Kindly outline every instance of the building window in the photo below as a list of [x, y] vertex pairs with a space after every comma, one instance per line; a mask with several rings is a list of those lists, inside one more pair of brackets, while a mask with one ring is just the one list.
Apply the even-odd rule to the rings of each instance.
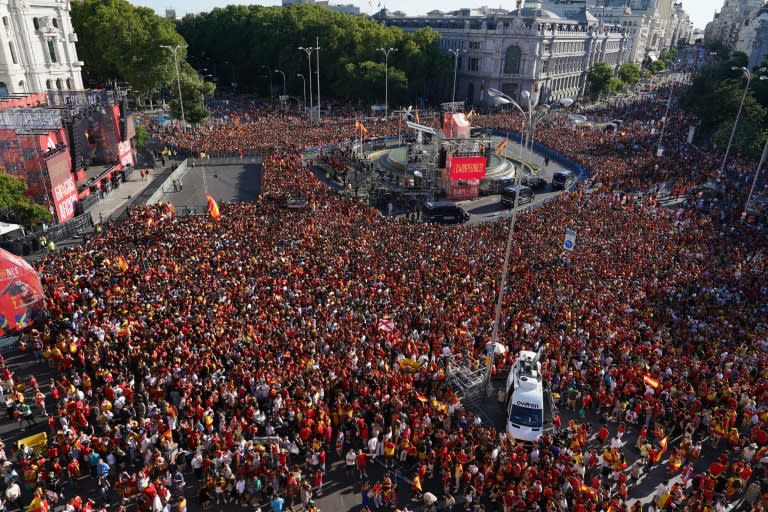
[[52, 88], [52, 82], [49, 78], [47, 81], [46, 79], [46, 89], [51, 90]]
[[56, 82], [56, 86], [59, 90], [63, 89], [63, 82], [61, 79], [57, 79]]
[[48, 40], [47, 42], [50, 58], [52, 63], [56, 63], [57, 61], [56, 51], [55, 48], [55, 44], [53, 40]]
[[503, 70], [504, 74], [517, 74], [520, 72], [521, 54], [521, 50], [519, 46], [510, 46], [507, 50], [505, 54], [504, 62], [504, 66]]
[[59, 28], [58, 19], [56, 18], [52, 18], [52, 24], [54, 28]]
[[472, 49], [481, 49], [481, 42], [477, 41], [471, 41], [469, 45], [469, 48]]
[[67, 89], [72, 90], [74, 89], [74, 83], [72, 79], [70, 78], [69, 77], [66, 81], [66, 85]]
[[9, 95], [9, 93], [7, 85], [6, 86], [5, 82], [0, 82], [0, 96], [4, 97]]
[[6, 30], [9, 30], [10, 28], [9, 24], [9, 20], [7, 16], [5, 16], [1, 19], [3, 20], [3, 25]]
[[480, 67], [478, 58], [470, 58], [469, 61], [468, 66], [468, 70], [471, 71], [479, 71]]
[[33, 21], [33, 26], [36, 31], [40, 29], [40, 23], [38, 18], [36, 17], [34, 17], [32, 21]]
[[551, 50], [551, 43], [547, 42], [545, 42], [544, 45], [544, 52], [550, 52]]
[[13, 42], [9, 42], [9, 48], [13, 64], [18, 64], [17, 56]]

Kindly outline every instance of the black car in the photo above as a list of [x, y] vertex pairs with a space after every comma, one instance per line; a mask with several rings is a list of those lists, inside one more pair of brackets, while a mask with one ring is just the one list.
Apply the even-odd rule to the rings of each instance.
[[519, 193], [519, 199], [517, 199], [518, 204], [530, 203], [535, 199], [535, 194], [531, 188], [527, 186], [522, 185], [518, 186], [511, 186], [507, 187], [502, 191], [501, 198], [501, 203], [505, 206], [512, 208]]
[[525, 173], [522, 178], [522, 184], [534, 190], [540, 190], [546, 187], [546, 181], [541, 177], [529, 173]]
[[576, 175], [572, 171], [568, 170], [562, 170], [554, 173], [552, 180], [552, 190], [558, 189], [567, 190], [576, 180]]
[[444, 201], [439, 202], [428, 202], [423, 206], [422, 213], [422, 220], [425, 222], [430, 222], [446, 224], [454, 224], [463, 223], [469, 220], [470, 216], [464, 209], [452, 202]]

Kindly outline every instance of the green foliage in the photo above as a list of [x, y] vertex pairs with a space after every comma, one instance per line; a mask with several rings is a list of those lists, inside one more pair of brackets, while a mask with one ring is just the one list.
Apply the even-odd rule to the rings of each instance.
[[[126, 0], [84, 0], [72, 3], [72, 21], [79, 38], [78, 53], [85, 63], [85, 70], [88, 78], [99, 83], [105, 83], [115, 79], [128, 82], [141, 98], [149, 98], [176, 76], [172, 54], [159, 45], [185, 45], [184, 39], [176, 32], [173, 21], [156, 15], [152, 9], [134, 6]], [[179, 52], [179, 58], [183, 60], [184, 50]]]
[[[195, 124], [202, 122], [211, 114], [204, 106], [205, 98], [210, 98], [214, 96], [215, 84], [211, 82], [204, 82], [198, 78], [191, 67], [180, 73], [180, 80], [184, 110], [184, 118], [188, 123]], [[173, 98], [169, 104], [171, 113], [176, 119], [181, 119], [181, 108], [178, 99], [178, 85], [175, 80], [171, 89]]]
[[[701, 121], [700, 126], [703, 132], [710, 135], [713, 143], [722, 148], [726, 146], [730, 137], [748, 80], [740, 70], [733, 71], [732, 67], [743, 63], [743, 56], [735, 52], [728, 60], [702, 70], [680, 98], [681, 105], [695, 114]], [[732, 143], [732, 151], [758, 159], [767, 135], [764, 128], [768, 122], [768, 84], [754, 77], [745, 97], [741, 116]]]
[[660, 59], [655, 61], [654, 61], [649, 64], [647, 69], [652, 73], [654, 74], [664, 70], [667, 67], [667, 63]]
[[30, 227], [36, 224], [50, 221], [51, 217], [50, 213], [47, 207], [33, 202], [26, 195], [28, 188], [27, 183], [22, 179], [9, 175], [4, 169], [0, 168], [0, 208], [12, 208], [20, 222], [26, 227]]
[[239, 90], [264, 90], [264, 69], [280, 69], [286, 73], [288, 95], [302, 95], [302, 81], [297, 72], [312, 80], [314, 95], [316, 91], [317, 53], [313, 51], [309, 75], [307, 55], [297, 47], [315, 47], [319, 36], [321, 92], [327, 95], [384, 102], [384, 54], [375, 48], [398, 48], [389, 57], [389, 102], [394, 105], [425, 92], [438, 80], [444, 79], [450, 63], [438, 48], [439, 34], [429, 28], [407, 34], [395, 27], [387, 27], [364, 16], [351, 16], [308, 4], [294, 4], [283, 7], [264, 7], [256, 5], [229, 6], [198, 14], [185, 16], [178, 25], [178, 30], [189, 43], [190, 60], [200, 68], [206, 68], [218, 76], [221, 84], [231, 85], [234, 74]]
[[588, 71], [588, 79], [590, 86], [590, 91], [594, 99], [595, 98], [600, 98], [612, 92], [611, 88], [615, 86], [613, 69], [607, 64], [603, 62], [598, 62]]
[[659, 57], [659, 60], [663, 60], [669, 62], [673, 62], [677, 59], [678, 55], [678, 50], [673, 48], [674, 49], [666, 50], [662, 51]]
[[619, 67], [617, 74], [620, 79], [624, 82], [628, 84], [635, 84], [640, 82], [642, 76], [640, 67], [634, 63], [626, 63]]
[[149, 134], [145, 128], [138, 124], [135, 128], [135, 136], [132, 141], [135, 148], [141, 148], [145, 146], [148, 142], [150, 138]]

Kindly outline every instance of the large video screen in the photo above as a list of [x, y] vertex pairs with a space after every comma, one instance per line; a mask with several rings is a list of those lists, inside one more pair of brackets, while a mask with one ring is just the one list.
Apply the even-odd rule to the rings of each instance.
[[75, 158], [77, 163], [83, 161], [89, 165], [106, 165], [114, 163], [118, 160], [117, 148], [118, 136], [115, 131], [115, 126], [109, 110], [97, 111], [88, 112], [85, 117], [75, 121], [73, 125], [74, 146], [76, 151]]

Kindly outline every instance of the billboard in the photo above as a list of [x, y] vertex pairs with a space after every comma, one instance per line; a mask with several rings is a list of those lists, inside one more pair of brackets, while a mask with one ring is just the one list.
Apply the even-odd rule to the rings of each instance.
[[51, 185], [51, 192], [56, 212], [58, 222], [62, 223], [74, 216], [74, 211], [78, 198], [77, 190], [74, 177], [71, 171], [71, 162], [69, 156], [66, 152], [61, 152], [45, 160]]
[[486, 173], [486, 165], [487, 161], [485, 156], [455, 156], [449, 153], [446, 157], [446, 169], [449, 173], [451, 180], [478, 180], [484, 178]]
[[84, 118], [75, 120], [72, 126], [72, 140], [70, 145], [75, 149], [74, 158], [79, 167], [82, 163], [89, 165], [109, 165], [118, 161], [117, 144], [119, 139], [112, 114], [111, 109], [92, 110], [88, 112]]

